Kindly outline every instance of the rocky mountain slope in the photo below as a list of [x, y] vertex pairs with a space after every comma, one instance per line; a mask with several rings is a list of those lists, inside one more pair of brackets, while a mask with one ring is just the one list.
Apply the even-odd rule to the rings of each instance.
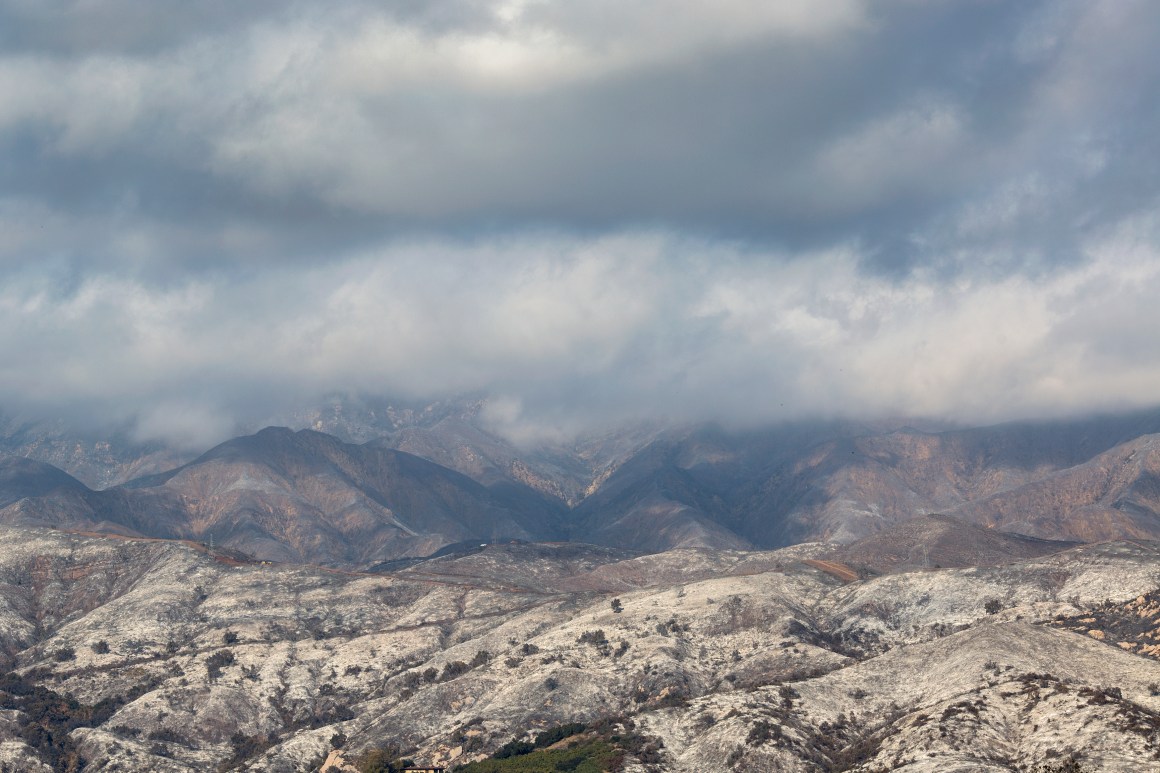
[[188, 461], [196, 455], [184, 449], [170, 447], [158, 442], [141, 442], [134, 439], [126, 427], [89, 428], [74, 426], [62, 420], [49, 420], [22, 415], [9, 415], [0, 411], [0, 454], [31, 459], [46, 463], [65, 471], [91, 488], [101, 489], [120, 484], [137, 477], [170, 469]]
[[[347, 759], [392, 742], [417, 761], [459, 763], [489, 755], [507, 742], [559, 724], [614, 719], [648, 741], [625, 761], [627, 770], [1024, 771], [1075, 756], [1083, 771], [1140, 771], [1160, 766], [1160, 664], [1145, 647], [1122, 647], [1124, 624], [1160, 587], [1160, 546], [1143, 541], [1089, 545], [990, 567], [912, 570], [853, 580], [841, 579], [834, 545], [806, 545], [770, 552], [683, 550], [637, 557], [579, 545], [494, 545], [416, 564], [394, 574], [360, 574], [237, 560], [193, 544], [83, 535], [3, 526], [0, 533], [0, 638], [11, 673], [0, 678], [0, 763], [19, 770], [201, 770], [303, 771], [317, 769], [338, 743]], [[1104, 620], [1121, 633], [1101, 635]]]
[[403, 555], [427, 555], [446, 544], [468, 539], [550, 539], [560, 535], [561, 505], [526, 487], [507, 485], [489, 489], [464, 476], [420, 458], [389, 449], [347, 444], [322, 433], [271, 428], [218, 446], [185, 466], [103, 491], [92, 491], [57, 470], [24, 460], [7, 462], [0, 486], [0, 518], [3, 522], [63, 526], [172, 538], [192, 538], [238, 549], [259, 558], [363, 566]]
[[0, 520], [33, 524], [68, 524], [122, 532], [217, 540], [267, 559], [312, 561], [363, 568], [404, 556], [421, 556], [458, 541], [506, 538], [563, 539], [646, 552], [678, 548], [771, 549], [814, 539], [851, 543], [921, 515], [940, 513], [998, 532], [1075, 541], [1160, 537], [1160, 413], [1151, 413], [966, 429], [921, 430], [892, 423], [810, 422], [744, 430], [715, 427], [628, 427], [563, 443], [519, 446], [488, 431], [481, 400], [410, 406], [364, 399], [289, 418], [340, 432], [356, 443], [312, 430], [296, 433], [272, 428], [227, 442], [185, 465], [99, 491], [81, 490], [71, 483], [44, 490], [49, 473], [8, 460], [0, 486], [24, 494], [1, 505]]
[[881, 432], [858, 426], [784, 427], [751, 433], [732, 433], [706, 428], [658, 438], [612, 472], [596, 492], [577, 507], [578, 533], [590, 541], [621, 545], [638, 533], [682, 535], [695, 530], [705, 545], [774, 547], [812, 539], [852, 541], [925, 513], [945, 513], [983, 526], [1050, 539], [1098, 540], [1131, 537], [1160, 538], [1160, 508], [1155, 481], [1157, 464], [1152, 451], [1160, 435], [1143, 434], [1157, 429], [1157, 418], [1149, 414], [1116, 420], [1003, 426], [963, 431], [923, 432], [906, 428]]

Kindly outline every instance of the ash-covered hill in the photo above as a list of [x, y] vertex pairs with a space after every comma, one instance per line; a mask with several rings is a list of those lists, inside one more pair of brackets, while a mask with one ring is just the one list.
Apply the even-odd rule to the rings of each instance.
[[[1109, 543], [991, 567], [908, 571], [844, 582], [815, 557], [826, 545], [759, 553], [692, 549], [624, 559], [600, 548], [495, 546], [430, 562], [396, 574], [356, 574], [285, 565], [243, 564], [186, 544], [5, 527], [0, 529], [0, 629], [9, 672], [0, 676], [0, 763], [18, 770], [304, 771], [395, 743], [416, 762], [457, 764], [490, 755], [507, 743], [567, 722], [609, 728], [638, 741], [623, 750], [625, 770], [954, 771], [1046, 771], [1074, 756], [1083, 771], [1142, 771], [1160, 766], [1160, 663], [1129, 621], [1137, 609], [1152, 612], [1160, 577], [1160, 551], [1154, 543]], [[524, 579], [500, 589], [517, 563]]]

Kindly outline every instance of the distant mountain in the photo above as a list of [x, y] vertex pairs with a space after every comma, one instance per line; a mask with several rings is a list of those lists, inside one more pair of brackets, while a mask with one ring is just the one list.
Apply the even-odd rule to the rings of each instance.
[[145, 443], [135, 440], [125, 426], [107, 427], [101, 430], [79, 427], [60, 420], [47, 420], [0, 412], [0, 455], [8, 454], [44, 462], [67, 472], [91, 488], [101, 489], [122, 483], [137, 477], [170, 469], [193, 458], [197, 454], [170, 447], [158, 442]]
[[963, 505], [956, 512], [962, 517], [1002, 529], [1040, 536], [1092, 541], [1129, 537], [1151, 539], [1160, 531], [1160, 434], [1150, 434], [1121, 444], [1083, 463], [1057, 471], [1024, 484]]
[[82, 492], [89, 490], [82, 483], [63, 471], [49, 464], [17, 456], [0, 457], [0, 508], [26, 498], [43, 496], [59, 491]]
[[525, 487], [505, 485], [492, 490], [460, 474], [414, 456], [394, 450], [348, 444], [319, 432], [272, 428], [224, 443], [182, 467], [103, 491], [92, 491], [57, 471], [55, 488], [38, 482], [52, 478], [43, 464], [27, 468], [28, 479], [15, 474], [8, 487], [15, 491], [38, 491], [0, 510], [0, 521], [130, 531], [151, 536], [206, 539], [265, 559], [350, 565], [366, 564], [406, 555], [427, 555], [447, 543], [470, 539], [551, 539], [559, 537], [563, 506]]
[[810, 540], [855, 541], [921, 515], [944, 512], [968, 523], [1042, 538], [1084, 541], [1160, 537], [1160, 464], [1155, 449], [1160, 440], [1160, 415], [1144, 414], [1130, 417], [927, 432], [906, 428], [884, 431], [854, 424], [789, 425], [740, 434], [707, 427], [666, 433], [620, 464], [575, 510], [571, 534], [584, 541], [647, 548], [640, 540], [670, 547], [681, 545], [777, 547]]
[[[710, 425], [622, 427], [565, 442], [520, 445], [494, 433], [483, 418], [482, 399], [406, 405], [385, 401], [337, 398], [323, 407], [291, 418], [342, 433], [346, 440], [317, 431], [266, 430], [227, 442], [198, 458], [100, 492], [64, 487], [51, 495], [27, 493], [18, 508], [0, 516], [26, 523], [85, 523], [158, 535], [216, 539], [270, 558], [361, 565], [423, 554], [463, 540], [503, 538], [562, 539], [645, 552], [684, 547], [767, 549], [810, 541], [855, 542], [917, 517], [941, 513], [992, 531], [1069, 541], [1160, 537], [1160, 412], [958, 429], [916, 428], [907, 422], [799, 422], [741, 430]], [[154, 455], [118, 469], [151, 466], [161, 457]], [[35, 444], [28, 428], [25, 449], [57, 446]]]

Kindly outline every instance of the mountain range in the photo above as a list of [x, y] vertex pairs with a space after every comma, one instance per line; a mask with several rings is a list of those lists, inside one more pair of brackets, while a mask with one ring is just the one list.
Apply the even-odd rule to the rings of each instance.
[[1160, 537], [1160, 412], [974, 428], [917, 429], [911, 426], [804, 422], [741, 431], [714, 426], [635, 426], [564, 443], [520, 446], [491, 431], [480, 418], [478, 402], [401, 410], [336, 403], [329, 414], [306, 414], [310, 424], [346, 434], [347, 440], [316, 429], [268, 428], [227, 441], [184, 463], [103, 488], [88, 486], [67, 472], [91, 472], [101, 459], [118, 458], [99, 478], [148, 467], [174, 453], [151, 445], [134, 458], [129, 446], [61, 459], [62, 439], [30, 444], [28, 427], [0, 461], [0, 522], [207, 541], [267, 560], [316, 563], [354, 568], [432, 554], [444, 546], [467, 542], [568, 540], [646, 553], [688, 547], [767, 550], [808, 541], [849, 543], [921, 515], [937, 513], [998, 532], [1077, 542]]

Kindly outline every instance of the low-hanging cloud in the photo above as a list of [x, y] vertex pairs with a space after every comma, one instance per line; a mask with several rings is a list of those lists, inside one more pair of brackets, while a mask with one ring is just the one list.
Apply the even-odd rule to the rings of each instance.
[[123, 419], [140, 414], [140, 433], [207, 441], [228, 431], [232, 419], [336, 389], [424, 398], [487, 391], [503, 408], [495, 420], [508, 432], [576, 431], [586, 422], [639, 418], [771, 420], [811, 415], [912, 415], [989, 421], [1151, 405], [1160, 379], [1160, 353], [1152, 333], [1160, 323], [1160, 255], [1154, 249], [1157, 221], [1142, 216], [1085, 247], [1085, 260], [1045, 277], [944, 277], [920, 270], [899, 281], [866, 269], [852, 245], [806, 256], [762, 255], [655, 231], [586, 238], [544, 235], [482, 245], [443, 241], [411, 242], [331, 262], [324, 268], [295, 268], [159, 286], [111, 276], [90, 276], [69, 292], [55, 293], [29, 277], [0, 293], [2, 399], [10, 404], [74, 405]]
[[336, 389], [420, 398], [486, 391], [494, 423], [512, 433], [574, 431], [593, 421], [656, 417], [762, 420], [801, 415], [909, 413], [983, 421], [1152, 404], [1160, 368], [1154, 336], [1158, 259], [1160, 11], [1146, 0], [1035, 2], [1012, 4], [877, 2], [608, 3], [603, 0], [443, 0], [421, 3], [255, 1], [251, 3], [0, 2], [0, 407], [136, 422], [139, 434], [200, 445], [273, 408]]

